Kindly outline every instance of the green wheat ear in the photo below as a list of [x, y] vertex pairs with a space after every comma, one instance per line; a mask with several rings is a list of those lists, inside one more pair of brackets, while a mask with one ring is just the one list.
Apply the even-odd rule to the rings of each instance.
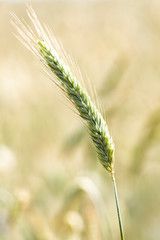
[[54, 37], [50, 32], [46, 26], [44, 30], [39, 22], [35, 13], [31, 7], [27, 7], [27, 12], [34, 26], [36, 31], [34, 31], [24, 23], [21, 21], [13, 14], [12, 15], [15, 20], [11, 22], [16, 28], [18, 32], [18, 36], [19, 40], [31, 50], [45, 65], [54, 75], [55, 83], [64, 93], [75, 107], [77, 110], [80, 116], [85, 122], [88, 128], [88, 131], [95, 146], [98, 157], [101, 163], [104, 167], [110, 174], [112, 178], [114, 186], [114, 190], [116, 202], [118, 217], [120, 229], [121, 239], [124, 239], [123, 235], [123, 231], [121, 218], [116, 187], [115, 179], [114, 174], [114, 145], [111, 137], [109, 133], [107, 125], [103, 118], [101, 114], [91, 100], [88, 94], [82, 87], [75, 76], [72, 73], [66, 63], [66, 60], [63, 54], [59, 51], [59, 47]]
[[74, 105], [78, 111], [80, 116], [87, 122], [89, 133], [93, 141], [96, 148], [97, 153], [101, 163], [105, 168], [108, 171], [113, 175], [114, 159], [114, 147], [113, 142], [108, 130], [106, 123], [103, 118], [101, 114], [97, 109], [91, 100], [89, 96], [84, 90], [73, 75], [70, 70], [54, 51], [51, 46], [47, 46], [44, 41], [38, 40], [39, 49], [47, 65], [50, 69], [56, 76], [67, 96]]

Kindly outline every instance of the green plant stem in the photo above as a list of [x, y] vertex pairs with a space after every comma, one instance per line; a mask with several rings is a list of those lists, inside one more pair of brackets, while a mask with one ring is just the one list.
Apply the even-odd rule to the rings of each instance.
[[117, 190], [115, 178], [113, 173], [112, 178], [114, 188], [114, 192], [116, 204], [118, 218], [120, 231], [121, 240], [124, 240], [123, 226], [121, 216], [119, 203]]

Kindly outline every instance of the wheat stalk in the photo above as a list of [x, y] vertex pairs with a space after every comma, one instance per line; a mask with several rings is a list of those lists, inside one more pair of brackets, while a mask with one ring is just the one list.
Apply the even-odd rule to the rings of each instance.
[[95, 146], [98, 157], [100, 161], [103, 166], [110, 174], [113, 182], [118, 216], [120, 229], [121, 239], [124, 239], [123, 233], [122, 222], [120, 214], [120, 210], [118, 200], [116, 185], [114, 174], [114, 146], [112, 138], [109, 133], [107, 125], [104, 119], [101, 114], [93, 103], [90, 97], [77, 80], [66, 63], [66, 59], [65, 54], [60, 53], [60, 48], [55, 38], [51, 33], [46, 26], [43, 28], [40, 23], [32, 7], [28, 6], [27, 12], [34, 26], [36, 31], [33, 31], [24, 21], [20, 21], [13, 13], [12, 15], [14, 19], [12, 23], [16, 28], [18, 32], [18, 39], [37, 56], [54, 75], [55, 79], [54, 80], [55, 84], [60, 88], [76, 108], [80, 116], [84, 121], [88, 127], [88, 131]]

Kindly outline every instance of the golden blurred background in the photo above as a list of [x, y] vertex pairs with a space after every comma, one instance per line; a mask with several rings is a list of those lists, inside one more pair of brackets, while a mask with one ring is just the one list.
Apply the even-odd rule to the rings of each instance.
[[[111, 179], [108, 174], [102, 167], [97, 159], [95, 150], [83, 124], [77, 115], [69, 108], [65, 98], [41, 69], [41, 65], [35, 58], [13, 35], [16, 31], [10, 23], [11, 16], [9, 12], [14, 12], [18, 17], [23, 18], [28, 22], [25, 3], [20, 2], [14, 3], [2, 1], [0, 5], [0, 180], [0, 240], [7, 240], [101, 240], [116, 240], [120, 239], [118, 224]], [[160, 1], [115, 0], [111, 1], [44, 1], [31, 3], [41, 22], [49, 25], [56, 37], [63, 45], [67, 53], [71, 53], [81, 70], [86, 88], [93, 96], [93, 100], [100, 102], [116, 147], [116, 160], [115, 165], [119, 197], [126, 239], [151, 240], [159, 239], [160, 231], [160, 115]]]

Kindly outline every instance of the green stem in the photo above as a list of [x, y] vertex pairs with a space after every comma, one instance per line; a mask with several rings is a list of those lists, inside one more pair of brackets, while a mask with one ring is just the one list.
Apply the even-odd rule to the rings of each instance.
[[118, 198], [117, 190], [115, 178], [113, 173], [112, 177], [114, 189], [114, 193], [115, 197], [116, 205], [118, 218], [120, 231], [121, 240], [124, 240], [124, 237], [123, 228], [121, 216], [119, 203]]

